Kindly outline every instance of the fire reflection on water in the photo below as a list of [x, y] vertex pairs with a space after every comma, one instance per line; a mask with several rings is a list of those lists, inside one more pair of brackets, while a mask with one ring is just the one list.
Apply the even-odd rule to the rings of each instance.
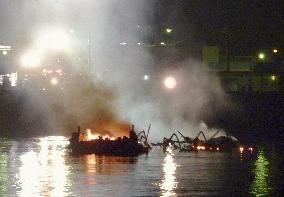
[[86, 170], [87, 174], [91, 176], [89, 180], [91, 180], [90, 184], [96, 184], [96, 181], [94, 180], [94, 176], [103, 174], [104, 175], [118, 175], [130, 169], [133, 164], [137, 161], [137, 158], [125, 157], [105, 156], [100, 156], [93, 154], [91, 155], [85, 155], [80, 158], [80, 159], [83, 163], [85, 167], [85, 172]]
[[165, 197], [172, 196], [176, 196], [176, 194], [173, 190], [177, 187], [177, 183], [175, 175], [176, 173], [176, 168], [177, 166], [175, 162], [174, 161], [173, 154], [174, 156], [173, 150], [171, 146], [169, 146], [166, 151], [166, 155], [164, 159], [163, 168], [164, 178], [163, 176], [162, 182], [160, 185], [161, 192], [162, 192], [161, 196]]
[[94, 155], [86, 155], [81, 158], [85, 164], [85, 168], [88, 175], [87, 179], [88, 183], [88, 184], [95, 185], [96, 183], [96, 177], [95, 177], [97, 169], [96, 171], [96, 167], [97, 165], [96, 156]]
[[41, 195], [48, 196], [65, 196], [70, 195], [65, 191], [67, 191], [66, 187], [70, 187], [70, 184], [68, 180], [69, 168], [65, 165], [64, 161], [64, 157], [66, 153], [62, 150], [68, 145], [68, 141], [64, 137], [55, 136], [51, 137], [39, 138], [40, 142], [37, 144], [40, 146], [39, 152], [30, 151], [20, 157], [22, 165], [19, 170], [18, 178], [21, 189], [18, 194], [20, 196], [37, 196]]

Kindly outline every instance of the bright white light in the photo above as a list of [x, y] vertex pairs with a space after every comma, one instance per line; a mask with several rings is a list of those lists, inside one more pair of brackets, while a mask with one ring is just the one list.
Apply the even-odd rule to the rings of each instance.
[[2, 53], [5, 57], [8, 53], [5, 49]]
[[10, 51], [11, 50], [11, 46], [6, 46], [0, 45], [0, 51], [6, 50], [4, 51]]
[[127, 45], [127, 43], [125, 42], [121, 42], [120, 45]]
[[171, 77], [167, 77], [164, 81], [164, 84], [166, 88], [170, 89], [174, 89], [175, 88], [177, 83], [175, 78], [170, 76]]
[[165, 42], [161, 42], [160, 44], [164, 46], [166, 45]]
[[23, 57], [22, 55], [21, 62], [24, 67], [35, 67], [39, 66], [40, 62], [40, 58], [35, 54], [33, 52], [30, 52], [26, 53]]
[[143, 79], [146, 81], [149, 80], [150, 76], [149, 78], [149, 75], [144, 75]]
[[166, 33], [171, 33], [172, 31], [172, 29], [168, 28], [166, 29]]
[[12, 72], [10, 76], [11, 86], [15, 86], [13, 87], [17, 86], [17, 81], [18, 77], [17, 76], [17, 72], [13, 73]]
[[52, 86], [53, 85], [57, 85], [58, 83], [58, 79], [56, 78], [52, 78], [51, 81]]

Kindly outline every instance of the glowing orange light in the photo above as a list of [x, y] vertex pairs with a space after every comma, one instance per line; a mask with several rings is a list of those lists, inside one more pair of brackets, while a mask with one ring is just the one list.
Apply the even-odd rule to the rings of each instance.
[[243, 149], [245, 148], [241, 147], [239, 149], [241, 153], [245, 150]]
[[111, 140], [115, 140], [114, 137], [111, 137], [107, 134], [106, 134], [102, 136], [99, 135], [101, 134], [93, 133], [92, 133], [91, 129], [86, 129], [86, 131], [84, 132], [82, 137], [80, 141], [89, 141], [97, 139], [100, 137], [104, 140], [107, 139]]
[[205, 150], [205, 146], [197, 146], [197, 150]]

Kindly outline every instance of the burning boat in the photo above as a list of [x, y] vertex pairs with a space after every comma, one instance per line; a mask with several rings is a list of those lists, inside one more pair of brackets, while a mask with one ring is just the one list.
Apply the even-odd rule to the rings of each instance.
[[[201, 150], [214, 151], [230, 151], [234, 149], [240, 147], [240, 151], [242, 147], [237, 139], [231, 136], [224, 136], [216, 137], [216, 135], [220, 132], [218, 131], [208, 139], [207, 139], [204, 134], [201, 130], [195, 138], [191, 138], [183, 135], [182, 133], [178, 131], [182, 139], [183, 140], [180, 140], [176, 133], [173, 133], [170, 138], [164, 138], [162, 143], [158, 143], [157, 145], [161, 145], [162, 146], [164, 150], [166, 150], [168, 146], [172, 146], [176, 149], [178, 149], [181, 151], [197, 151]], [[198, 138], [202, 135], [203, 139]]]
[[[132, 125], [132, 129], [130, 130], [129, 137], [124, 136], [123, 138], [119, 137], [115, 140], [113, 137], [105, 136], [96, 136], [92, 139], [85, 140], [81, 140], [79, 136], [86, 135], [91, 135], [91, 131], [87, 129], [86, 133], [81, 132], [80, 127], [78, 127], [78, 131], [73, 133], [70, 139], [70, 147], [73, 153], [78, 154], [95, 154], [100, 155], [123, 156], [137, 156], [144, 153], [148, 153], [151, 148], [148, 142], [148, 134], [146, 135], [144, 130], [137, 134], [134, 130], [134, 125]], [[148, 133], [149, 133], [150, 127], [149, 125]]]

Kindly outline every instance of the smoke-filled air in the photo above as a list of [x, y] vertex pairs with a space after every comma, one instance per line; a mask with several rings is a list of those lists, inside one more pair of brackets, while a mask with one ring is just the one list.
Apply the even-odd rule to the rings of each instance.
[[[37, 125], [32, 127], [42, 134], [46, 133], [70, 135], [79, 126], [84, 130], [88, 128], [99, 133], [106, 133], [115, 137], [127, 135], [133, 123], [136, 131], [147, 130], [150, 123], [151, 129], [149, 137], [151, 141], [161, 141], [163, 136], [168, 137], [174, 132], [180, 131], [187, 136], [194, 137], [200, 130], [207, 131], [213, 131], [221, 128], [208, 128], [203, 120], [214, 116], [215, 111], [221, 111], [228, 106], [227, 102], [228, 98], [222, 89], [220, 82], [217, 76], [203, 72], [204, 65], [200, 62], [189, 57], [181, 60], [172, 60], [168, 57], [161, 56], [157, 58], [153, 53], [154, 44], [149, 41], [148, 37], [151, 33], [147, 29], [155, 13], [154, 8], [155, 1], [125, 0], [21, 0], [16, 4], [11, 1], [5, 0], [0, 2], [1, 21], [2, 25], [0, 35], [1, 40], [7, 40], [17, 50], [13, 52], [14, 66], [22, 76], [33, 76], [40, 75], [40, 77], [27, 80], [19, 96], [26, 102], [19, 119], [30, 119], [24, 126]], [[173, 47], [166, 50], [168, 54], [174, 51]]]

